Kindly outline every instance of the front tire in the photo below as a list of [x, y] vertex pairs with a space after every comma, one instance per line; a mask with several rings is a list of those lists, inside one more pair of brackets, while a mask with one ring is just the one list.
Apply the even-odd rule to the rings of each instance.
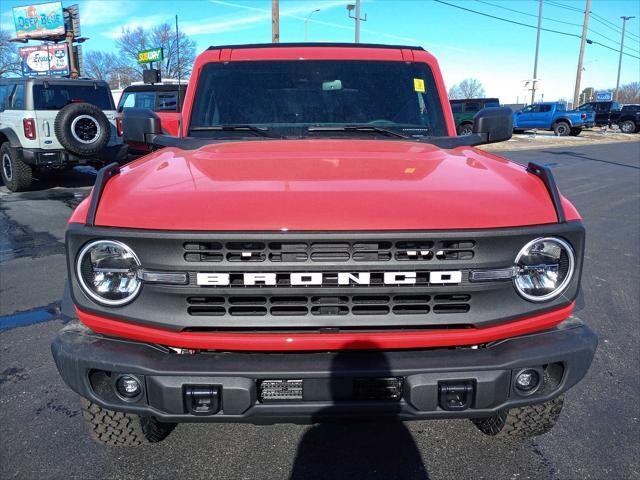
[[153, 417], [146, 417], [128, 413], [114, 411], [101, 407], [82, 397], [80, 399], [85, 428], [89, 434], [96, 442], [111, 446], [136, 446], [163, 441], [176, 427], [176, 423], [164, 423]]
[[571, 131], [570, 135], [573, 136], [578, 136], [582, 132], [582, 128], [572, 128]]
[[9, 143], [5, 142], [0, 148], [0, 160], [1, 166], [0, 170], [2, 179], [4, 183], [11, 192], [18, 192], [28, 190], [32, 183], [33, 179], [33, 171], [31, 166], [22, 161], [15, 150], [10, 147]]
[[623, 133], [631, 134], [636, 132], [636, 126], [634, 121], [630, 120], [621, 121], [618, 125], [620, 129]]
[[559, 122], [558, 122], [553, 125], [553, 129], [554, 133], [558, 136], [566, 136], [570, 134], [571, 130], [571, 128], [569, 124], [565, 122], [561, 121]]
[[458, 136], [464, 136], [471, 135], [473, 132], [473, 123], [466, 123], [459, 126], [458, 131]]
[[482, 433], [490, 436], [528, 438], [544, 434], [550, 431], [557, 422], [563, 406], [564, 398], [562, 395], [550, 401], [545, 403], [504, 410], [497, 414], [490, 417], [480, 418], [472, 418], [471, 420]]

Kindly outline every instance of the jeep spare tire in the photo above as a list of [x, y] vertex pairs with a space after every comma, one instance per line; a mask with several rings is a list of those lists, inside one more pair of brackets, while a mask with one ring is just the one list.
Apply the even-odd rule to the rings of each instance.
[[111, 125], [102, 110], [95, 106], [87, 103], [73, 103], [63, 107], [55, 118], [54, 127], [56, 136], [61, 145], [70, 152], [82, 156], [88, 156], [95, 155], [106, 146], [111, 135]]

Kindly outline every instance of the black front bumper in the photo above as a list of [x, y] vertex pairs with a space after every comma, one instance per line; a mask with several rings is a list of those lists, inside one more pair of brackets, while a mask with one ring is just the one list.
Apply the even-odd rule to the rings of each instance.
[[18, 149], [18, 153], [24, 162], [30, 165], [41, 167], [50, 167], [70, 165], [101, 164], [106, 164], [114, 162], [124, 162], [127, 158], [127, 145], [123, 144], [118, 144], [103, 148], [97, 155], [85, 157], [76, 155], [63, 149], [32, 149], [24, 148]]
[[[552, 330], [505, 340], [481, 348], [412, 350], [408, 351], [362, 351], [283, 353], [210, 352], [191, 354], [178, 354], [162, 347], [96, 335], [78, 322], [71, 323], [60, 332], [52, 345], [53, 356], [63, 379], [77, 393], [106, 408], [157, 417], [170, 422], [195, 422], [308, 423], [335, 417], [398, 418], [403, 420], [489, 416], [502, 409], [544, 402], [556, 397], [580, 381], [588, 370], [597, 346], [597, 336], [579, 320], [572, 318]], [[303, 400], [269, 403], [260, 399], [261, 380], [303, 380]], [[358, 396], [357, 385], [363, 379], [390, 378], [401, 379], [401, 398], [393, 400]], [[219, 410], [209, 415], [195, 415], [189, 412], [186, 390], [193, 386], [214, 388], [218, 392]], [[468, 408], [457, 411], [443, 409], [438, 394], [444, 385], [472, 385]], [[514, 374], [523, 368], [537, 368], [545, 378], [543, 385], [533, 395], [521, 396], [514, 388]], [[131, 374], [142, 382], [145, 391], [138, 399], [125, 401], [115, 393], [114, 384], [119, 374]]]

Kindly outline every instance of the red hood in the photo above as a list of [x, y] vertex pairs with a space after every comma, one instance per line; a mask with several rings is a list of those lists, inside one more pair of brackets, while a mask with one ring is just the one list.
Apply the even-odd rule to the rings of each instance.
[[[191, 151], [166, 148], [122, 168], [121, 173], [109, 181], [101, 199], [95, 225], [150, 229], [193, 230], [411, 230], [489, 228], [550, 223], [557, 222], [556, 213], [543, 183], [520, 165], [469, 147], [443, 151], [432, 145], [389, 140], [272, 140], [219, 143]], [[85, 216], [86, 204], [74, 214], [73, 222]], [[571, 218], [573, 209], [570, 205], [566, 215]]]

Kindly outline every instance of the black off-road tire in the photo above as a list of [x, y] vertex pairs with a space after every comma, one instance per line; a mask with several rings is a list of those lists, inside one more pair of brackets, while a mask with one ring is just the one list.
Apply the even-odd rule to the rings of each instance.
[[87, 103], [71, 103], [62, 108], [55, 118], [54, 129], [56, 137], [62, 146], [72, 153], [82, 156], [93, 156], [102, 150], [107, 144], [111, 136], [111, 125], [102, 110], [95, 106]]
[[458, 128], [458, 136], [461, 136], [472, 135], [473, 123], [462, 123]]
[[176, 425], [175, 423], [162, 423], [154, 417], [146, 417], [128, 413], [118, 412], [103, 408], [91, 402], [85, 398], [80, 398], [85, 428], [89, 434], [96, 442], [111, 446], [139, 446], [145, 444], [161, 442], [172, 432]]
[[0, 169], [2, 180], [9, 190], [13, 192], [18, 192], [28, 190], [32, 183], [33, 179], [33, 170], [31, 166], [22, 161], [16, 151], [10, 147], [9, 143], [5, 142], [0, 147]]
[[637, 132], [637, 128], [634, 121], [632, 120], [627, 120], [620, 122], [618, 125], [620, 129], [623, 133], [627, 133], [629, 134]]
[[558, 136], [565, 136], [569, 135], [571, 131], [571, 127], [570, 126], [567, 122], [563, 121], [558, 121], [553, 125], [553, 129], [554, 133]]
[[563, 406], [564, 396], [560, 396], [555, 399], [545, 403], [505, 410], [491, 417], [479, 418], [473, 418], [472, 421], [481, 432], [487, 435], [501, 437], [508, 437], [527, 438], [544, 434], [551, 430], [556, 423], [560, 415]]
[[572, 136], [578, 136], [582, 132], [582, 128], [572, 128], [570, 134]]

